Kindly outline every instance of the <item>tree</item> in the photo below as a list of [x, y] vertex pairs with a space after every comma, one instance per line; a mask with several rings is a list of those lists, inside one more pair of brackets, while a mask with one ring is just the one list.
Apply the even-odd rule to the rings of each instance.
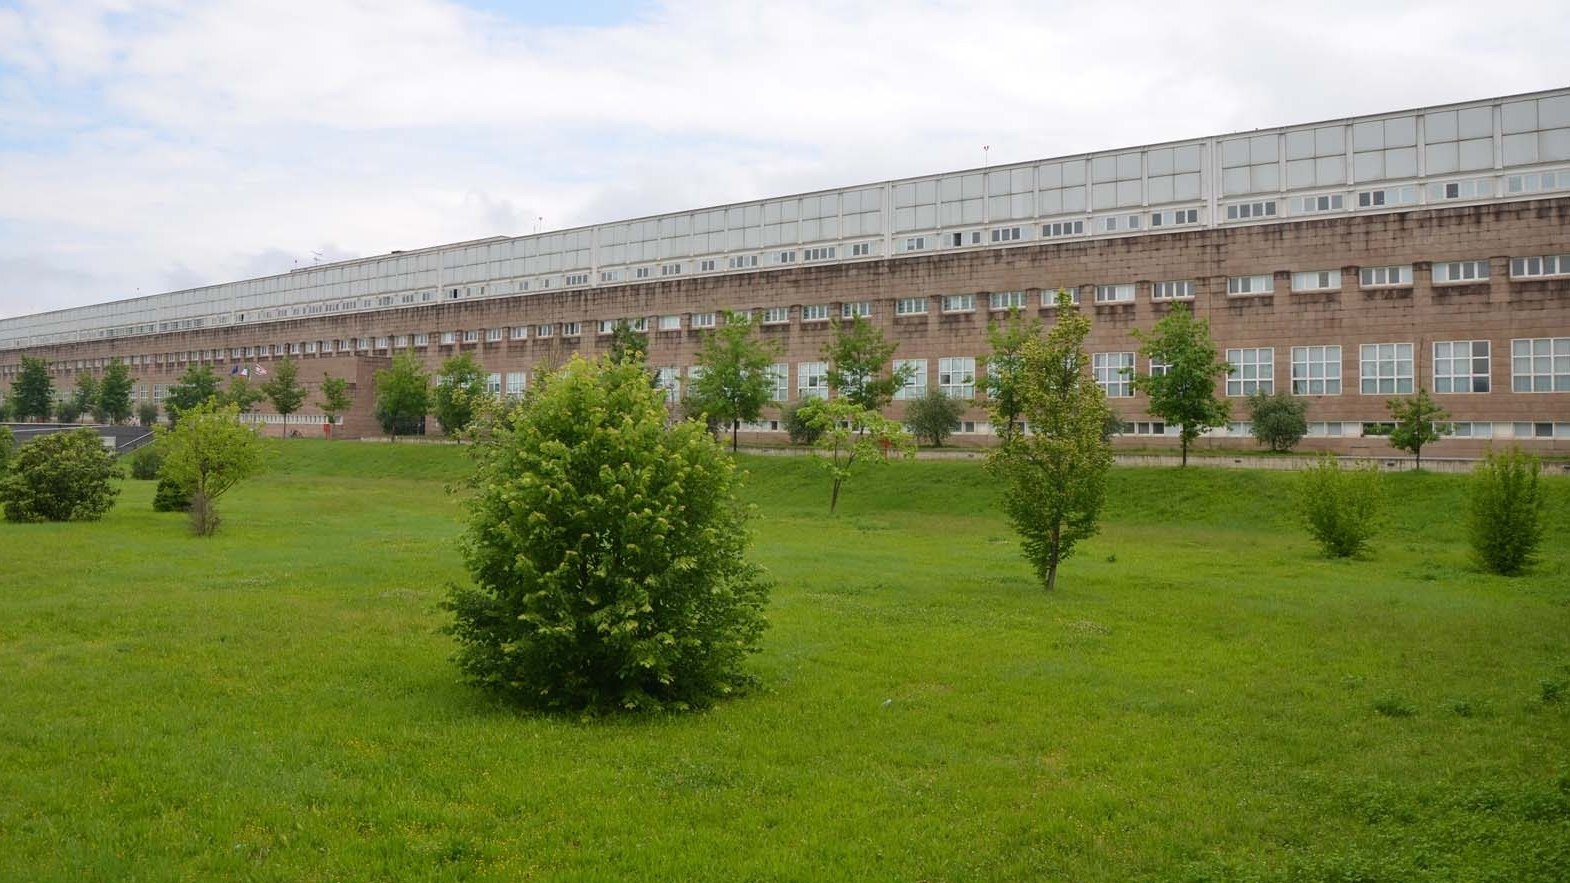
[[1181, 462], [1185, 467], [1191, 443], [1206, 431], [1224, 425], [1229, 417], [1230, 403], [1216, 395], [1216, 380], [1229, 374], [1230, 366], [1220, 358], [1217, 347], [1210, 335], [1208, 320], [1195, 319], [1187, 304], [1175, 304], [1163, 318], [1156, 322], [1149, 335], [1137, 329], [1132, 333], [1142, 344], [1139, 353], [1149, 362], [1162, 368], [1149, 374], [1135, 374], [1133, 388], [1149, 397], [1148, 412], [1180, 427]]
[[1285, 453], [1295, 447], [1307, 433], [1306, 405], [1302, 399], [1291, 396], [1284, 390], [1280, 390], [1271, 395], [1257, 390], [1248, 400], [1252, 434], [1258, 442], [1268, 447], [1272, 452]]
[[12, 388], [11, 401], [12, 418], [18, 422], [37, 421], [47, 421], [53, 412], [54, 404], [54, 390], [49, 374], [48, 363], [43, 359], [24, 356], [21, 360], [21, 370]]
[[869, 321], [853, 318], [847, 322], [831, 321], [835, 336], [823, 346], [822, 353], [828, 363], [827, 382], [837, 395], [850, 401], [862, 410], [879, 411], [891, 401], [894, 393], [908, 382], [912, 373], [909, 365], [887, 374], [890, 358], [897, 348], [897, 343], [886, 341], [881, 331]]
[[[334, 424], [338, 415], [349, 410], [352, 404], [348, 389], [347, 379], [325, 373], [320, 384], [321, 406], [330, 427]], [[328, 436], [331, 438], [331, 429]]]
[[74, 395], [61, 399], [55, 406], [55, 416], [56, 422], [64, 424], [76, 423], [82, 415]]
[[0, 425], [0, 478], [3, 478], [9, 463], [11, 455], [15, 446], [15, 437], [9, 426]]
[[616, 321], [613, 328], [607, 357], [611, 364], [618, 365], [631, 363], [642, 364], [647, 361], [648, 343], [647, 334], [635, 330], [626, 319]]
[[760, 417], [763, 407], [771, 400], [774, 388], [772, 369], [777, 350], [757, 339], [751, 319], [743, 314], [730, 313], [723, 327], [704, 334], [696, 360], [699, 369], [690, 383], [690, 395], [697, 410], [731, 426], [731, 451], [737, 451], [739, 424], [744, 421], [755, 421]]
[[1030, 341], [1040, 339], [1042, 331], [1041, 321], [1034, 317], [1024, 318], [1017, 308], [1011, 308], [1005, 323], [989, 322], [988, 333], [990, 353], [985, 359], [982, 385], [994, 416], [994, 429], [1002, 442], [1007, 442], [1020, 428], [1021, 404], [1019, 390], [1022, 380], [1024, 346]]
[[100, 386], [98, 403], [94, 409], [95, 419], [119, 425], [124, 423], [130, 418], [132, 411], [131, 395], [133, 383], [128, 366], [118, 358], [113, 358], [106, 367]]
[[[941, 447], [948, 436], [959, 429], [965, 406], [963, 402], [948, 395], [938, 388], [932, 386], [923, 397], [907, 402], [904, 415], [905, 424], [917, 439], [926, 438], [934, 447]], [[1012, 390], [1008, 393], [1012, 398]]]
[[444, 605], [455, 617], [448, 630], [458, 641], [457, 663], [470, 680], [524, 704], [561, 709], [653, 711], [703, 706], [752, 683], [741, 663], [757, 649], [768, 589], [760, 569], [747, 561], [747, 508], [737, 500], [739, 474], [714, 437], [695, 420], [669, 424], [663, 391], [651, 386], [641, 363], [573, 358], [563, 369], [537, 378], [535, 389], [478, 449], [480, 454], [463, 551], [474, 586], [455, 587]]
[[98, 407], [100, 395], [100, 385], [98, 379], [89, 371], [83, 371], [78, 373], [71, 400], [73, 408], [77, 415], [93, 412]]
[[910, 434], [897, 422], [887, 419], [874, 410], [862, 408], [849, 398], [823, 399], [816, 398], [802, 404], [797, 415], [818, 434], [814, 444], [814, 457], [831, 478], [831, 515], [835, 513], [842, 488], [858, 469], [858, 464], [882, 464], [890, 452], [906, 457], [914, 456], [915, 446]]
[[0, 498], [6, 519], [15, 522], [69, 521], [95, 521], [110, 509], [119, 490], [111, 485], [111, 479], [119, 475], [113, 455], [102, 443], [94, 429], [81, 429], [57, 432], [33, 440], [16, 452], [9, 470], [0, 480]]
[[250, 413], [256, 404], [267, 397], [261, 389], [251, 384], [248, 376], [241, 374], [235, 374], [230, 379], [219, 399], [221, 404], [234, 405], [240, 415]]
[[175, 424], [184, 412], [200, 405], [219, 395], [219, 382], [211, 367], [192, 365], [183, 373], [178, 382], [168, 388], [164, 402], [164, 408], [171, 425]]
[[809, 445], [816, 443], [820, 432], [803, 418], [802, 409], [807, 402], [795, 401], [781, 406], [780, 417], [781, 426], [786, 430], [789, 439], [792, 444]]
[[1381, 476], [1372, 464], [1352, 469], [1342, 469], [1337, 458], [1329, 454], [1321, 454], [1316, 463], [1305, 470], [1299, 483], [1298, 510], [1305, 525], [1325, 554], [1332, 557], [1351, 557], [1365, 551], [1382, 522], [1383, 496]]
[[413, 354], [408, 352], [394, 360], [390, 369], [377, 370], [374, 378], [376, 395], [374, 413], [380, 425], [395, 441], [400, 431], [407, 433], [428, 413], [430, 406], [430, 377]]
[[287, 436], [287, 416], [299, 410], [307, 395], [307, 390], [297, 383], [298, 364], [293, 358], [285, 358], [274, 365], [272, 373], [268, 380], [260, 385], [261, 392], [268, 398], [274, 409], [283, 419]]
[[1486, 571], [1507, 576], [1520, 574], [1535, 561], [1544, 530], [1543, 518], [1546, 496], [1540, 482], [1540, 464], [1539, 459], [1514, 447], [1507, 452], [1491, 451], [1473, 473], [1470, 480], [1467, 527], [1474, 558]]
[[[1013, 435], [989, 456], [989, 467], [1005, 481], [1004, 505], [1011, 522], [1022, 536], [1024, 551], [1048, 590], [1054, 589], [1057, 569], [1082, 540], [1096, 533], [1112, 459], [1109, 443], [1102, 435], [1109, 409], [1102, 390], [1089, 371], [1090, 359], [1082, 347], [1091, 325], [1063, 290], [1058, 293], [1057, 321], [1044, 340], [1031, 340], [1024, 345], [1022, 382], [1018, 388], [1021, 411], [1032, 431]], [[994, 414], [994, 420], [1007, 420], [1006, 415]]]
[[141, 426], [149, 428], [156, 424], [158, 417], [158, 408], [157, 404], [151, 401], [142, 401], [137, 405], [136, 410], [138, 421]]
[[1421, 470], [1421, 451], [1424, 446], [1439, 439], [1450, 432], [1449, 427], [1438, 423], [1450, 417], [1447, 411], [1434, 402], [1425, 388], [1419, 387], [1417, 396], [1407, 399], [1398, 398], [1387, 400], [1387, 406], [1395, 424], [1389, 434], [1389, 444], [1394, 448], [1412, 453], [1416, 459], [1415, 468]]
[[237, 406], [208, 401], [183, 412], [179, 421], [172, 430], [160, 430], [159, 444], [165, 452], [161, 475], [189, 492], [192, 531], [199, 536], [211, 536], [220, 525], [215, 502], [239, 482], [261, 471], [263, 464], [261, 440], [254, 430], [239, 423]]
[[432, 410], [447, 435], [455, 437], [473, 422], [478, 408], [486, 398], [486, 372], [466, 353], [445, 359], [438, 373], [433, 399]]

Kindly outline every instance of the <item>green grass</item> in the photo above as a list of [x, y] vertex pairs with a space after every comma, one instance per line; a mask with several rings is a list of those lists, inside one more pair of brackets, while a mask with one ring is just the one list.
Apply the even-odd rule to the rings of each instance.
[[1555, 478], [1547, 559], [1526, 578], [1496, 579], [1471, 569], [1462, 543], [1463, 479], [1445, 475], [1389, 475], [1394, 521], [1366, 561], [1320, 559], [1285, 511], [1293, 476], [1265, 471], [1118, 470], [1105, 530], [1060, 572], [1060, 592], [1045, 596], [1022, 560], [983, 470], [969, 462], [900, 463], [849, 484], [837, 518], [826, 517], [827, 485], [801, 458], [748, 458], [749, 493], [759, 506], [757, 557], [777, 579], [756, 693], [697, 715], [588, 721], [517, 713], [458, 681], [437, 605], [446, 583], [464, 578], [457, 550], [459, 498], [446, 489], [467, 467], [457, 447], [300, 442], [279, 445], [272, 471], [223, 499], [224, 531], [209, 542], [187, 537], [182, 517], [151, 512], [152, 482], [126, 482], [117, 508], [100, 524], [0, 526], [0, 880], [575, 880], [1562, 881], [1570, 864], [1570, 633], [1570, 482]]

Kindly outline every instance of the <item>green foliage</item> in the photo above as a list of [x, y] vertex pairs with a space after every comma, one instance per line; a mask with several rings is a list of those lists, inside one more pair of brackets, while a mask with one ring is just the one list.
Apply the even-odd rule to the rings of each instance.
[[153, 501], [153, 510], [160, 512], [169, 512], [173, 511], [186, 512], [190, 510], [192, 499], [192, 491], [173, 478], [167, 477], [161, 477], [158, 482]]
[[48, 362], [43, 359], [24, 356], [21, 360], [21, 369], [11, 389], [11, 419], [21, 422], [32, 420], [48, 420], [53, 411], [54, 401], [54, 389], [49, 375]]
[[248, 377], [244, 375], [236, 374], [229, 381], [219, 399], [222, 404], [233, 405], [240, 414], [250, 413], [256, 404], [268, 397], [261, 389], [252, 385]]
[[55, 405], [55, 418], [56, 422], [67, 424], [78, 422], [82, 414], [74, 396], [60, 401]]
[[904, 414], [904, 423], [917, 439], [926, 439], [932, 446], [941, 447], [948, 436], [959, 429], [965, 406], [963, 401], [950, 397], [937, 387], [929, 387], [927, 393], [920, 398], [907, 401]]
[[407, 352], [395, 359], [390, 369], [378, 370], [375, 375], [376, 394], [374, 415], [381, 426], [394, 440], [401, 433], [411, 432], [430, 410], [430, 377], [414, 354]]
[[648, 348], [648, 334], [634, 330], [627, 320], [620, 320], [614, 325], [606, 358], [614, 365], [646, 363]]
[[191, 365], [182, 375], [177, 383], [168, 388], [164, 401], [164, 408], [171, 424], [175, 424], [185, 412], [205, 403], [219, 395], [219, 380], [209, 365]]
[[1042, 327], [1039, 317], [1023, 317], [1018, 308], [1011, 308], [1005, 323], [989, 322], [988, 333], [990, 352], [985, 361], [982, 385], [989, 402], [995, 431], [1005, 442], [1018, 432], [1021, 422], [1022, 405], [1020, 390], [1022, 380], [1024, 347], [1031, 341], [1041, 339]]
[[[71, 399], [74, 411], [78, 415], [91, 413], [98, 407], [100, 395], [100, 385], [98, 379], [89, 371], [83, 371], [78, 373]], [[95, 421], [98, 415], [94, 414]]]
[[437, 384], [433, 393], [432, 411], [448, 436], [456, 437], [473, 422], [479, 409], [488, 397], [486, 391], [486, 374], [470, 354], [465, 353], [445, 359], [437, 375]]
[[1262, 391], [1256, 391], [1248, 400], [1252, 434], [1260, 444], [1267, 446], [1272, 452], [1283, 453], [1292, 450], [1307, 433], [1306, 403], [1300, 398], [1289, 395], [1285, 390], [1279, 390], [1272, 395], [1267, 395]]
[[796, 415], [818, 433], [814, 446], [814, 458], [831, 478], [831, 496], [830, 515], [836, 511], [842, 487], [858, 470], [859, 465], [886, 464], [891, 454], [908, 458], [914, 456], [915, 444], [909, 433], [898, 422], [887, 419], [874, 410], [866, 409], [846, 398], [823, 399], [815, 398], [803, 404]]
[[704, 334], [696, 360], [697, 368], [690, 385], [691, 407], [731, 427], [731, 451], [737, 450], [737, 438], [740, 422], [757, 420], [773, 395], [774, 384], [771, 372], [777, 349], [757, 338], [752, 320], [742, 314], [730, 313], [723, 327]]
[[217, 500], [239, 482], [261, 471], [263, 464], [261, 442], [254, 430], [238, 422], [238, 408], [208, 401], [183, 412], [179, 422], [172, 430], [161, 430], [158, 444], [164, 448], [165, 459], [160, 475], [177, 483], [191, 493], [192, 530], [199, 536], [211, 536], [218, 528], [219, 520], [214, 506]]
[[138, 480], [152, 480], [158, 478], [164, 459], [164, 454], [162, 449], [157, 443], [145, 445], [136, 450], [127, 458], [130, 465], [130, 478]]
[[14, 434], [9, 426], [0, 426], [0, 478], [4, 475], [15, 447], [15, 439]]
[[16, 522], [67, 521], [96, 521], [110, 509], [119, 490], [110, 481], [119, 475], [113, 454], [106, 450], [95, 430], [83, 428], [54, 433], [35, 439], [15, 453], [9, 470], [0, 480], [0, 497], [6, 520]]
[[1471, 476], [1467, 506], [1467, 530], [1474, 557], [1479, 565], [1488, 571], [1506, 576], [1520, 574], [1535, 561], [1544, 531], [1545, 489], [1540, 480], [1541, 467], [1538, 458], [1513, 447], [1507, 451], [1490, 451]]
[[0, 422], [5, 422], [10, 420], [10, 402], [4, 395], [0, 395]]
[[828, 363], [827, 382], [839, 397], [848, 400], [862, 410], [879, 411], [890, 402], [895, 392], [910, 380], [911, 370], [908, 365], [897, 371], [889, 371], [890, 359], [899, 344], [885, 339], [881, 330], [868, 320], [853, 318], [847, 321], [831, 320], [834, 337], [823, 345], [822, 354]]
[[118, 357], [112, 359], [105, 368], [99, 391], [98, 401], [94, 409], [95, 420], [119, 425], [128, 421], [132, 412], [131, 396], [133, 383], [128, 366]]
[[[1082, 346], [1091, 326], [1088, 318], [1073, 305], [1066, 291], [1058, 292], [1058, 319], [1044, 340], [1029, 340], [1023, 347], [1023, 375], [1017, 390], [1021, 412], [1032, 432], [1010, 435], [989, 457], [990, 468], [1005, 481], [1004, 508], [1021, 538], [1026, 558], [1032, 563], [1047, 590], [1053, 590], [1059, 564], [1070, 556], [1079, 542], [1097, 532], [1112, 456], [1104, 431], [1109, 411], [1103, 392], [1090, 373], [1090, 360]], [[1008, 420], [1007, 415], [995, 414], [994, 419]]]
[[1406, 451], [1414, 455], [1417, 469], [1421, 469], [1421, 452], [1424, 446], [1439, 439], [1450, 432], [1449, 426], [1437, 423], [1448, 419], [1449, 414], [1433, 400], [1425, 388], [1419, 387], [1417, 396], [1407, 399], [1391, 399], [1386, 402], [1394, 423], [1388, 435], [1390, 445], [1396, 449]]
[[144, 427], [150, 428], [156, 424], [158, 420], [158, 406], [155, 402], [149, 401], [142, 401], [137, 404], [136, 409], [137, 418], [140, 425]]
[[320, 406], [330, 423], [334, 421], [337, 416], [349, 410], [352, 406], [352, 401], [348, 389], [348, 381], [344, 378], [325, 373], [320, 384]]
[[268, 380], [260, 384], [260, 390], [271, 403], [276, 413], [285, 417], [298, 411], [306, 399], [307, 390], [297, 382], [298, 374], [298, 362], [292, 358], [286, 358], [275, 363]]
[[1229, 417], [1230, 403], [1216, 395], [1217, 380], [1225, 377], [1230, 370], [1210, 335], [1208, 320], [1197, 320], [1187, 304], [1172, 305], [1167, 315], [1157, 321], [1148, 335], [1137, 329], [1132, 332], [1142, 345], [1138, 353], [1147, 361], [1165, 364], [1169, 368], [1161, 374], [1134, 374], [1134, 389], [1149, 396], [1148, 412], [1180, 427], [1180, 442], [1184, 466], [1191, 443], [1206, 431], [1224, 425]]
[[797, 400], [783, 405], [780, 412], [781, 425], [786, 431], [791, 444], [804, 445], [812, 445], [819, 439], [820, 431], [803, 417], [802, 409], [807, 402]]
[[746, 509], [735, 500], [739, 479], [733, 463], [701, 425], [687, 420], [668, 427], [663, 391], [651, 386], [641, 363], [574, 360], [543, 379], [482, 447], [464, 552], [475, 587], [454, 587], [445, 606], [453, 612], [458, 664], [470, 679], [524, 704], [559, 709], [682, 709], [704, 705], [752, 682], [740, 665], [757, 647], [768, 590], [759, 568], [747, 562]]
[[1351, 557], [1366, 551], [1384, 519], [1383, 479], [1373, 464], [1344, 469], [1337, 457], [1324, 453], [1300, 477], [1298, 491], [1298, 512], [1307, 529], [1326, 555], [1332, 557]]

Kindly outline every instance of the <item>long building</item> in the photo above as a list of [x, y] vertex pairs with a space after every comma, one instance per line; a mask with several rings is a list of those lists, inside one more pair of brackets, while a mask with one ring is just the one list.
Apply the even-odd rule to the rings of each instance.
[[[915, 372], [901, 400], [935, 387], [964, 400], [978, 397], [989, 321], [1017, 308], [1052, 322], [1055, 291], [1066, 287], [1092, 318], [1092, 369], [1127, 426], [1120, 445], [1172, 446], [1176, 437], [1129, 387], [1128, 369], [1144, 370], [1133, 335], [1182, 302], [1207, 320], [1234, 370], [1217, 388], [1233, 402], [1233, 423], [1207, 435], [1206, 445], [1251, 448], [1245, 397], [1283, 389], [1307, 400], [1312, 448], [1385, 452], [1386, 400], [1427, 388], [1450, 413], [1452, 433], [1434, 455], [1474, 456], [1493, 440], [1514, 441], [1542, 454], [1570, 450], [1570, 88], [874, 183], [512, 238], [495, 237], [297, 269], [289, 273], [0, 321], [0, 392], [14, 383], [23, 356], [46, 358], [60, 387], [118, 357], [132, 366], [137, 397], [157, 401], [191, 364], [207, 364], [221, 375], [294, 357], [309, 387], [327, 373], [349, 378], [355, 402], [339, 433], [373, 434], [374, 371], [407, 350], [433, 366], [468, 351], [485, 367], [497, 395], [520, 393], [543, 368], [604, 349], [616, 321], [628, 320], [649, 333], [651, 361], [674, 401], [687, 381], [699, 340], [729, 310], [749, 311], [778, 350], [777, 399], [784, 401], [828, 394], [821, 352], [835, 318], [854, 316], [880, 325]], [[266, 414], [276, 430], [320, 434], [323, 420], [313, 400], [286, 424]], [[991, 433], [982, 402], [968, 412], [959, 440], [984, 441]], [[773, 414], [750, 430], [760, 440], [780, 437]]]

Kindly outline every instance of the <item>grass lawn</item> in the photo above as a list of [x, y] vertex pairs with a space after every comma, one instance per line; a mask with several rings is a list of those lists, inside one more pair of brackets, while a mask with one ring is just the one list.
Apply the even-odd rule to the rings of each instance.
[[456, 548], [460, 499], [445, 489], [467, 466], [457, 447], [280, 442], [272, 471], [222, 500], [223, 532], [208, 542], [188, 537], [182, 516], [152, 513], [153, 482], [126, 482], [116, 510], [98, 524], [0, 526], [0, 880], [622, 880], [1502, 881], [1570, 879], [1570, 621], [1570, 480], [1554, 477], [1547, 559], [1524, 579], [1488, 578], [1468, 566], [1461, 531], [1464, 479], [1434, 474], [1388, 475], [1394, 520], [1367, 561], [1323, 561], [1288, 517], [1291, 474], [1194, 469], [1116, 471], [1104, 531], [1060, 571], [1058, 593], [1043, 594], [995, 507], [996, 491], [975, 462], [905, 462], [848, 484], [838, 518], [827, 517], [827, 486], [806, 459], [749, 458], [749, 493], [759, 506], [756, 555], [777, 579], [756, 693], [696, 715], [587, 721], [517, 713], [458, 681], [438, 604], [447, 583], [465, 578]]

